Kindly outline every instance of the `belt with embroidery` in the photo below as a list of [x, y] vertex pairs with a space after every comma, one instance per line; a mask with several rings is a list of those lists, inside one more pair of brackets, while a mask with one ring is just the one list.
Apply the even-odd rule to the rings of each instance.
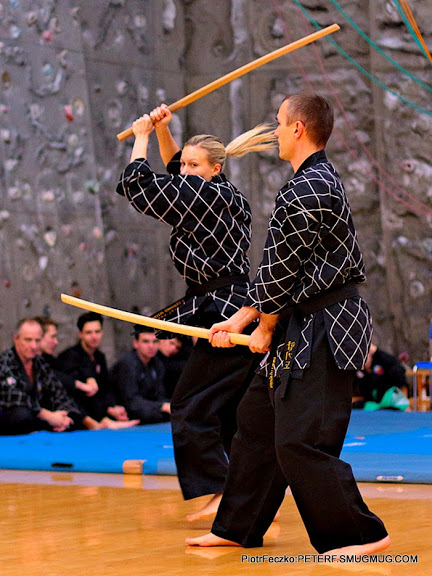
[[[302, 325], [304, 317], [331, 306], [347, 299], [359, 296], [357, 284], [353, 282], [348, 282], [320, 293], [299, 304], [285, 308], [280, 315], [278, 323], [283, 326], [287, 324], [285, 332], [285, 345], [282, 352], [283, 360], [283, 370], [280, 379], [282, 384], [287, 382], [292, 368], [293, 361], [301, 334]], [[276, 364], [276, 350], [274, 350], [269, 379], [269, 385], [272, 389], [274, 378], [274, 372]]]

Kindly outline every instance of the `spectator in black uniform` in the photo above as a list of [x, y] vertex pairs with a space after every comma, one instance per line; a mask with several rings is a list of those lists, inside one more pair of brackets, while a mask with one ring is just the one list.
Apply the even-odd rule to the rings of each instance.
[[129, 417], [138, 419], [141, 424], [156, 423], [169, 420], [170, 412], [170, 405], [164, 385], [165, 370], [162, 362], [157, 356], [159, 345], [154, 329], [136, 324], [134, 330], [133, 348], [119, 359], [110, 370], [110, 377], [111, 385], [121, 402], [125, 407]]
[[39, 355], [42, 336], [42, 327], [35, 318], [25, 318], [19, 321], [13, 337], [14, 345], [0, 354], [0, 434], [24, 434], [40, 430], [59, 432], [82, 426], [82, 415], [75, 403], [67, 394], [61, 382], [47, 362]]
[[77, 325], [79, 332], [79, 343], [63, 351], [57, 358], [57, 365], [59, 370], [73, 377], [74, 386], [70, 392], [82, 411], [99, 422], [107, 415], [118, 421], [129, 421], [125, 408], [117, 404], [114, 393], [109, 387], [107, 363], [105, 355], [99, 348], [103, 335], [103, 317], [95, 312], [87, 312], [78, 317]]
[[[37, 317], [36, 319], [41, 325], [43, 332], [43, 336], [41, 340], [40, 347], [41, 354], [44, 360], [49, 364], [65, 387], [66, 391], [70, 390], [72, 394], [75, 389], [85, 390], [85, 383], [75, 380], [73, 376], [61, 371], [58, 367], [58, 362], [54, 354], [58, 344], [58, 326], [56, 322], [50, 318], [44, 317]], [[90, 430], [101, 429], [120, 429], [134, 426], [139, 423], [139, 420], [133, 420], [121, 421], [113, 420], [107, 416], [98, 421], [83, 412], [82, 427]]]

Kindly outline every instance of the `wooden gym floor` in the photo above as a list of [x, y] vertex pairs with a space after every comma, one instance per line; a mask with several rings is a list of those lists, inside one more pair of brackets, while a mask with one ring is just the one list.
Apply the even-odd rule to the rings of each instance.
[[[278, 574], [296, 574], [318, 576], [354, 572], [372, 575], [430, 575], [432, 565], [432, 485], [358, 484], [370, 508], [384, 519], [392, 539], [392, 545], [376, 563], [324, 564], [313, 558], [315, 552], [310, 544], [289, 491], [282, 506], [280, 521], [270, 528], [263, 548], [246, 550], [239, 548], [189, 548], [184, 545], [185, 537], [203, 534], [209, 530], [212, 519], [204, 519], [190, 526], [185, 519], [186, 514], [199, 508], [206, 499], [187, 503], [183, 501], [175, 477], [11, 471], [0, 471], [0, 576], [107, 576], [218, 575], [259, 574], [263, 576]], [[311, 555], [294, 563], [258, 562], [256, 558], [265, 554], [272, 557], [285, 556], [297, 559], [297, 555]], [[405, 563], [410, 555], [418, 558], [417, 562]], [[242, 554], [249, 557], [242, 562]]]

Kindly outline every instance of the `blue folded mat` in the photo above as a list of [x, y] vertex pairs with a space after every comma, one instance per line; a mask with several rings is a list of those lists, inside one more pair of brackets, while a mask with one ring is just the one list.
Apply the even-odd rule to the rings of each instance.
[[[122, 473], [124, 462], [128, 460], [144, 460], [143, 473], [149, 475], [176, 475], [170, 423], [164, 423], [117, 430], [80, 431], [65, 433], [38, 432], [28, 435], [8, 437], [0, 437], [0, 469], [26, 470]], [[374, 412], [354, 410], [352, 416], [341, 457], [352, 466], [357, 481], [380, 482], [432, 483], [432, 413], [412, 413], [382, 410]]]

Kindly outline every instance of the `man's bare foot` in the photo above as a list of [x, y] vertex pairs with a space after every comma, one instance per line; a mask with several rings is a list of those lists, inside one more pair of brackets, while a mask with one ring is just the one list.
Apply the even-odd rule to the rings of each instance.
[[198, 512], [188, 515], [187, 519], [190, 523], [200, 519], [216, 514], [221, 500], [222, 498], [222, 494], [215, 494], [206, 504], [205, 506], [201, 508]]
[[218, 537], [212, 533], [209, 533], [202, 536], [194, 538], [186, 538], [185, 543], [190, 546], [212, 547], [219, 546], [241, 546], [238, 543]]
[[386, 537], [379, 541], [362, 545], [349, 546], [337, 549], [332, 550], [325, 553], [327, 555], [336, 556], [338, 560], [338, 558], [343, 555], [354, 555], [358, 557], [375, 553], [381, 551], [385, 549], [390, 545], [391, 541], [390, 537], [386, 535]]
[[114, 430], [128, 428], [135, 426], [139, 424], [140, 420], [118, 421], [112, 420], [108, 417], [104, 417], [100, 422], [101, 428], [106, 429], [112, 429]]

